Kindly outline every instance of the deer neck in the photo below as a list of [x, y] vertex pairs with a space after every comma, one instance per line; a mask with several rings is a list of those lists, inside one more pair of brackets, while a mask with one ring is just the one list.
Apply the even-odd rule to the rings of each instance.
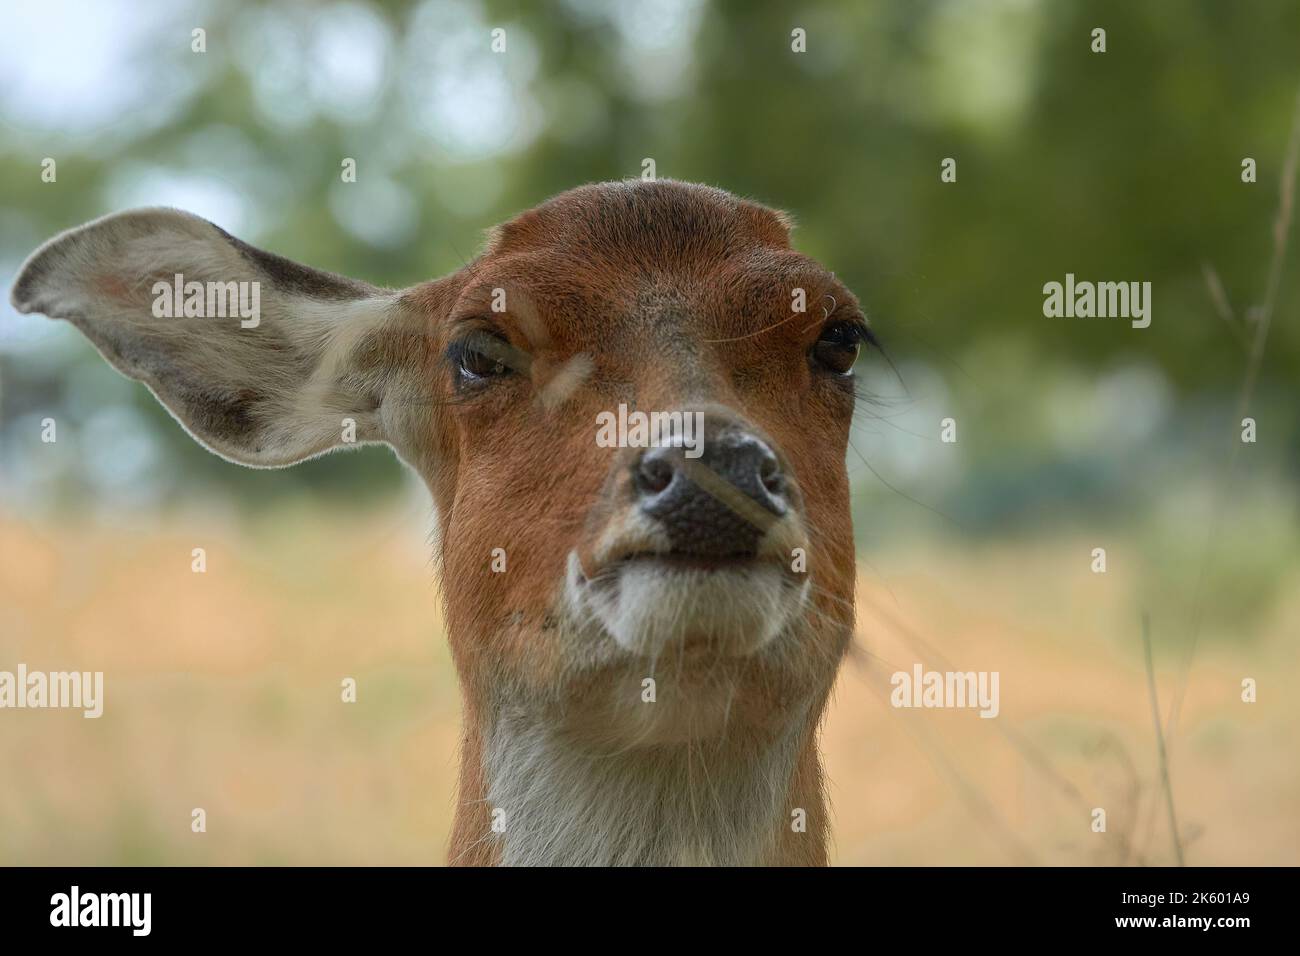
[[462, 759], [461, 812], [452, 849], [453, 862], [516, 865], [718, 865], [823, 864], [825, 860], [825, 808], [814, 733], [821, 706], [803, 706], [775, 731], [756, 733], [736, 728], [718, 739], [600, 751], [574, 745], [571, 736], [522, 711], [502, 706], [468, 727]]

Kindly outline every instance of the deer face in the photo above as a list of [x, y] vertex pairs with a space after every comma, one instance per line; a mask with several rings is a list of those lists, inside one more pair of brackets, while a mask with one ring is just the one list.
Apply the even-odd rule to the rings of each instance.
[[[310, 269], [246, 245], [203, 220], [169, 209], [115, 215], [57, 237], [32, 256], [13, 288], [15, 306], [72, 320], [119, 370], [144, 382], [200, 442], [229, 459], [260, 467], [283, 466], [353, 442], [387, 441], [426, 479], [438, 508], [440, 560], [449, 627], [471, 712], [516, 711], [550, 723], [575, 739], [660, 743], [718, 735], [729, 724], [761, 730], [824, 700], [851, 629], [853, 554], [844, 458], [854, 399], [849, 368], [868, 333], [855, 299], [827, 270], [789, 248], [787, 223], [776, 213], [710, 188], [661, 181], [576, 188], [499, 228], [481, 258], [451, 276], [397, 294]], [[256, 316], [221, 305], [246, 285], [255, 290]]]
[[[789, 248], [786, 222], [770, 211], [703, 187], [660, 183], [607, 185], [574, 190], [498, 229], [482, 259], [427, 294], [438, 337], [439, 426], [453, 463], [432, 482], [442, 514], [443, 579], [451, 631], [475, 637], [456, 642], [462, 667], [575, 733], [646, 743], [717, 733], [726, 719], [763, 723], [828, 687], [849, 630], [853, 558], [844, 458], [854, 399], [849, 369], [866, 332], [856, 300], [829, 272]], [[658, 434], [636, 441], [636, 418], [662, 424]], [[645, 707], [645, 679], [654, 679], [658, 705]]]

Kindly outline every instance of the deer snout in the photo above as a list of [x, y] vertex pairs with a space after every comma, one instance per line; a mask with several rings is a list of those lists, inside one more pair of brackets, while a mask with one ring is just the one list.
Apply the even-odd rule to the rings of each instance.
[[794, 558], [797, 550], [807, 548], [800, 486], [774, 442], [743, 418], [718, 405], [667, 413], [671, 428], [650, 429], [652, 440], [625, 447], [626, 455], [613, 464], [597, 508], [590, 514], [584, 542], [570, 555], [565, 594], [577, 620], [592, 614], [620, 647], [637, 655], [657, 656], [666, 651], [738, 658], [754, 653], [776, 638], [798, 613], [807, 595], [808, 578]]
[[633, 464], [633, 483], [640, 511], [660, 524], [676, 553], [707, 558], [752, 558], [757, 554], [760, 541], [770, 526], [789, 511], [786, 478], [778, 457], [764, 440], [740, 426], [707, 429], [694, 457], [681, 444], [653, 447], [644, 451]]

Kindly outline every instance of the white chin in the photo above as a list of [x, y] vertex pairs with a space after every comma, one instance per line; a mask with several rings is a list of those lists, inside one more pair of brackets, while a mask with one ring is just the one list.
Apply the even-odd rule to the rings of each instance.
[[575, 555], [570, 556], [569, 597], [598, 619], [620, 648], [638, 656], [657, 657], [665, 653], [699, 653], [709, 656], [745, 656], [760, 650], [779, 634], [804, 600], [807, 583], [796, 584], [774, 564], [757, 564], [711, 570], [681, 567], [657, 560], [638, 559], [622, 565], [612, 579], [588, 582], [582, 575]]

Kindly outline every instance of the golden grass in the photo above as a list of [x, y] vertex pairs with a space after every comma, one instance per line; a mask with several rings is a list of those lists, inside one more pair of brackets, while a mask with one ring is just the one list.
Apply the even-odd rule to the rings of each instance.
[[[259, 519], [247, 527], [181, 514], [156, 528], [56, 526], [0, 517], [0, 668], [104, 670], [106, 714], [96, 721], [68, 711], [0, 711], [0, 864], [416, 864], [441, 862], [452, 812], [458, 697], [419, 521], [396, 511], [363, 516], [312, 510]], [[843, 672], [826, 725], [824, 742], [836, 820], [835, 860], [845, 864], [1169, 863], [1173, 856], [1160, 793], [1136, 610], [1141, 588], [1119, 574], [1089, 574], [1087, 544], [1063, 539], [962, 549], [929, 543], [873, 555], [860, 583], [859, 652]], [[1193, 864], [1300, 864], [1300, 758], [1294, 634], [1300, 618], [1300, 589], [1292, 583], [1248, 635], [1205, 635], [1191, 677], [1178, 736], [1169, 742], [1172, 780], [1188, 861]], [[984, 721], [971, 712], [901, 711], [887, 705], [888, 674], [916, 662], [1001, 672], [1001, 717]], [[1157, 674], [1163, 701], [1171, 691], [1177, 654], [1157, 642]], [[1240, 680], [1259, 680], [1260, 702], [1240, 703]], [[340, 704], [340, 681], [357, 678], [359, 702]], [[190, 572], [191, 548], [207, 548], [208, 573]], [[1091, 833], [1091, 807], [1107, 809], [1108, 833]], [[194, 807], [207, 810], [207, 833], [190, 832]], [[1176, 610], [1154, 608], [1157, 635]]]

